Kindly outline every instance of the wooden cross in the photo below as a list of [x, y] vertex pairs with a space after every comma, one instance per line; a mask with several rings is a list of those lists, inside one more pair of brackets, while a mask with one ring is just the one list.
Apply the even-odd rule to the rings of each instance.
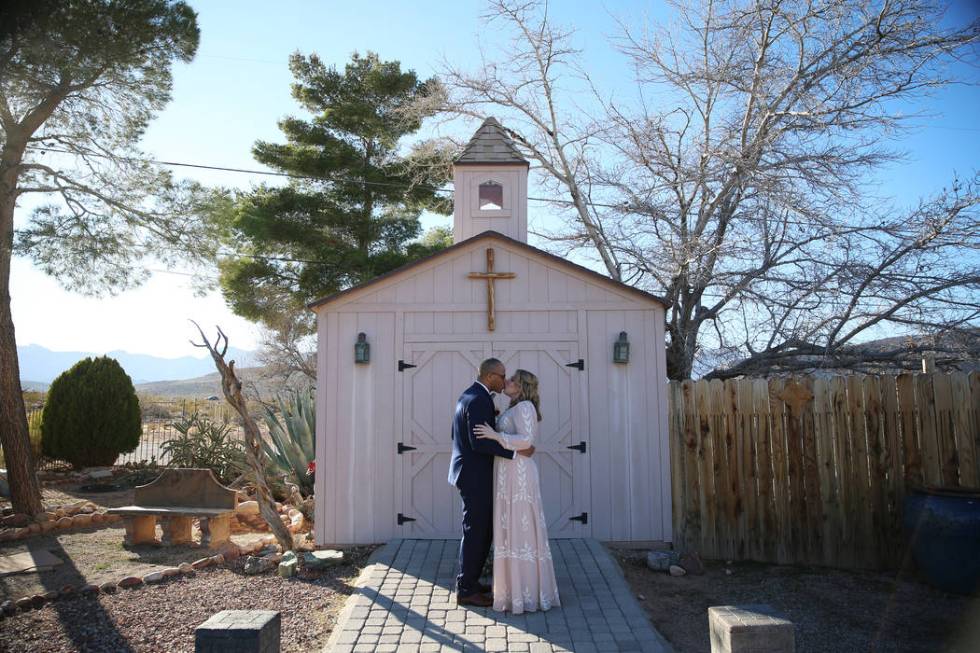
[[486, 272], [472, 272], [467, 276], [471, 279], [485, 279], [487, 283], [488, 309], [488, 331], [495, 331], [495, 306], [494, 283], [495, 280], [516, 278], [516, 273], [508, 272], [494, 272], [494, 252], [493, 248], [487, 248], [486, 252], [487, 266]]

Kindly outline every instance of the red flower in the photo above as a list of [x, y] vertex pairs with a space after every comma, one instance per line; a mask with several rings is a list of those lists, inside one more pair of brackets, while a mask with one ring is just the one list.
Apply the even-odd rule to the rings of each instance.
[[307, 475], [311, 475], [315, 474], [316, 469], [316, 465], [315, 460], [310, 462], [309, 462], [307, 466]]

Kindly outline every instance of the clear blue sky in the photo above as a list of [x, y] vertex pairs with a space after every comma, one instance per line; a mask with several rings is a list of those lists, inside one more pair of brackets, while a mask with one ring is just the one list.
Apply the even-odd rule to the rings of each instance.
[[[371, 50], [417, 71], [422, 78], [432, 75], [443, 57], [466, 67], [478, 62], [477, 41], [492, 55], [507, 40], [480, 20], [485, 4], [472, 0], [409, 3], [395, 0], [361, 2], [189, 0], [199, 14], [201, 44], [194, 62], [176, 67], [173, 101], [148, 130], [143, 147], [157, 159], [257, 169], [249, 150], [256, 139], [282, 140], [276, 124], [283, 116], [300, 113], [289, 94], [290, 75], [285, 62], [292, 51], [317, 52], [326, 62], [342, 67], [352, 52]], [[107, 351], [117, 349], [165, 356], [200, 355], [186, 342], [193, 334], [185, 321], [191, 317], [205, 324], [220, 323], [237, 347], [255, 348], [257, 330], [230, 313], [217, 292], [195, 298], [187, 277], [159, 272], [146, 287], [110, 299], [93, 299], [67, 293], [24, 260], [14, 260], [12, 295], [18, 344], [39, 344], [55, 350]], [[955, 170], [968, 177], [980, 162], [980, 72], [960, 66], [956, 72], [972, 85], [950, 86], [920, 108], [937, 114], [896, 145], [909, 153], [908, 160], [881, 173], [879, 194], [894, 198], [900, 207], [947, 184]], [[604, 88], [630, 93], [630, 70], [607, 39], [618, 30], [613, 16], [631, 16], [631, 22], [662, 20], [669, 14], [661, 2], [610, 2], [605, 4], [565, 1], [553, 3], [552, 15], [558, 22], [575, 28], [577, 44], [585, 51], [586, 66]], [[176, 169], [174, 173], [210, 184], [245, 187], [261, 179], [235, 174]], [[951, 19], [963, 23], [980, 13], [980, 0], [960, 0], [952, 4]], [[549, 218], [532, 204], [530, 214], [532, 226]], [[428, 218], [425, 225], [448, 224], [449, 219]]]

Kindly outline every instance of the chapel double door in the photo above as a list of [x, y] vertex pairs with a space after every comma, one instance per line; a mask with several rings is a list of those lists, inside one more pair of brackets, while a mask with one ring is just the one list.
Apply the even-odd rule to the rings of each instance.
[[543, 502], [550, 537], [586, 537], [591, 534], [587, 514], [589, 510], [589, 439], [585, 427], [585, 376], [580, 362], [578, 342], [471, 341], [467, 342], [404, 342], [402, 368], [402, 430], [397, 448], [401, 491], [397, 533], [406, 538], [455, 538], [460, 536], [461, 508], [458, 492], [447, 480], [452, 449], [451, 430], [456, 401], [461, 393], [473, 383], [480, 361], [492, 356], [503, 361], [509, 374], [520, 367], [532, 372], [539, 377], [543, 419], [534, 457], [540, 473]]

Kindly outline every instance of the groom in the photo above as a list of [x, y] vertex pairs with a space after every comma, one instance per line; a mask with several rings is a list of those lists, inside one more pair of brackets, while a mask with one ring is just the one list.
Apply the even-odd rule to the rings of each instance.
[[[462, 535], [459, 557], [460, 572], [457, 578], [457, 604], [488, 607], [493, 604], [491, 588], [478, 582], [492, 543], [493, 477], [493, 457], [498, 456], [510, 459], [516, 454], [490, 439], [477, 439], [473, 429], [476, 425], [485, 423], [496, 428], [494, 406], [491, 393], [500, 393], [505, 386], [506, 372], [503, 362], [491, 357], [480, 364], [478, 380], [462, 394], [457, 403], [452, 427], [453, 449], [448, 481], [459, 490], [463, 504]], [[532, 447], [517, 453], [529, 456], [535, 451]]]

